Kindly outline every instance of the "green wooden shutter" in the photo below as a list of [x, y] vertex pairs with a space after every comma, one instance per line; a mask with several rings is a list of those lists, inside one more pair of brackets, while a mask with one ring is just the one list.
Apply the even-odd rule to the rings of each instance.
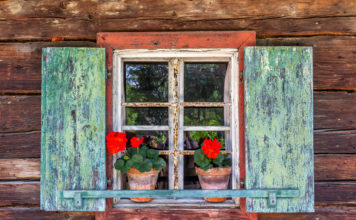
[[245, 52], [244, 69], [245, 91], [245, 123], [246, 171], [246, 189], [287, 188], [297, 188], [301, 191], [299, 198], [278, 198], [276, 207], [269, 207], [267, 199], [259, 198], [247, 198], [246, 207], [248, 212], [314, 212], [313, 135], [313, 105], [312, 48], [308, 47], [246, 47]]
[[97, 48], [44, 48], [42, 59], [42, 111], [41, 146], [41, 209], [52, 210], [105, 211], [105, 199], [84, 199], [82, 208], [78, 209], [74, 207], [73, 200], [62, 199], [62, 190], [73, 190], [106, 189], [105, 134], [105, 50]]

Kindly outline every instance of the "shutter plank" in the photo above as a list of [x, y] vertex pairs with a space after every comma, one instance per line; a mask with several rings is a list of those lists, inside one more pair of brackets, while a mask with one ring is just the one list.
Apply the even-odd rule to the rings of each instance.
[[267, 199], [257, 198], [247, 198], [246, 205], [248, 212], [314, 212], [314, 185], [313, 162], [313, 134], [312, 67], [312, 48], [308, 47], [247, 47], [245, 51], [245, 70], [244, 74], [245, 84], [245, 125], [246, 169], [246, 189], [280, 188], [299, 188], [301, 195], [297, 198], [278, 198], [276, 207], [268, 207]]
[[42, 120], [41, 143], [41, 209], [50, 210], [56, 210], [101, 211], [105, 210], [105, 199], [84, 199], [82, 209], [78, 209], [73, 206], [73, 200], [66, 200], [61, 198], [61, 190], [92, 189], [106, 189], [105, 142], [105, 49], [93, 48], [43, 48], [42, 73]]

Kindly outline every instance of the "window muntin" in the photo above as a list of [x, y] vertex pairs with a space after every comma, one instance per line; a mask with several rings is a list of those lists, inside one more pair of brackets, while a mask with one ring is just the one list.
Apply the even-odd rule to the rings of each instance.
[[[118, 50], [114, 52], [113, 114], [114, 118], [113, 125], [115, 131], [138, 131], [143, 134], [147, 131], [167, 134], [168, 149], [159, 149], [161, 155], [166, 155], [168, 159], [168, 189], [192, 189], [188, 179], [184, 179], [184, 162], [184, 158], [192, 157], [196, 148], [188, 145], [187, 136], [202, 134], [216, 134], [223, 142], [226, 147], [225, 153], [231, 153], [233, 164], [231, 183], [231, 188], [236, 190], [239, 186], [239, 160], [238, 127], [238, 68], [237, 49], [192, 49], [170, 50], [161, 49], [157, 50]], [[124, 189], [123, 180], [115, 169], [113, 174], [114, 184], [114, 189]], [[163, 119], [165, 113], [161, 114], [154, 110], [150, 114], [150, 119], [142, 119], [142, 114], [153, 108], [160, 109], [161, 113], [168, 109], [168, 121]], [[137, 69], [156, 79], [154, 83], [148, 81], [148, 87], [145, 83], [149, 77], [137, 73]], [[140, 124], [132, 123], [132, 117], [141, 117]], [[213, 87], [213, 92], [209, 94], [204, 94], [205, 89]], [[195, 120], [186, 120], [193, 115], [197, 116]], [[170, 200], [171, 203], [179, 203], [178, 200]], [[135, 99], [136, 95], [141, 95], [139, 99]], [[145, 86], [151, 89], [145, 91]], [[117, 154], [112, 160], [117, 160]], [[185, 199], [178, 199], [182, 202]], [[129, 91], [133, 91], [132, 96]], [[211, 122], [215, 116], [215, 121]], [[157, 199], [154, 203], [159, 203]], [[144, 88], [135, 90], [135, 88]], [[118, 202], [117, 198], [114, 203]]]

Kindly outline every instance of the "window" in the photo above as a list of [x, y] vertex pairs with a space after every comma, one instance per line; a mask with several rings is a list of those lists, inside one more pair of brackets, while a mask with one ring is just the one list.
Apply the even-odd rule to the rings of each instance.
[[[200, 147], [199, 138], [204, 136], [215, 137], [220, 140], [225, 147], [224, 153], [231, 154], [233, 165], [231, 181], [231, 189], [239, 189], [239, 150], [238, 135], [231, 135], [231, 133], [238, 134], [238, 49], [172, 49], [140, 50], [114, 50], [113, 95], [113, 124], [114, 130], [126, 132], [128, 136], [133, 135], [143, 135], [152, 137], [153, 145], [159, 149], [161, 155], [166, 155], [168, 169], [160, 179], [166, 180], [168, 176], [168, 184], [164, 181], [158, 184], [161, 189], [197, 189], [194, 181], [195, 175], [193, 158], [194, 150]], [[114, 189], [125, 189], [125, 179], [117, 170], [113, 170]], [[202, 199], [170, 199], [169, 203], [204, 203]], [[120, 201], [116, 199], [120, 206], [132, 203], [124, 199]], [[234, 203], [230, 200], [222, 206], [229, 204], [234, 207]], [[159, 199], [155, 199], [155, 203], [160, 203]], [[117, 160], [117, 156], [112, 159]], [[165, 198], [164, 203], [168, 202]], [[137, 206], [137, 203], [131, 205]]]

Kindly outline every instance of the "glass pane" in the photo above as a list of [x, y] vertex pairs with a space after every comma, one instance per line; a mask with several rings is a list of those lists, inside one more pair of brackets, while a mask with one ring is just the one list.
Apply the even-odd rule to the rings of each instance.
[[125, 63], [125, 97], [126, 102], [168, 102], [168, 63]]
[[192, 155], [185, 155], [184, 158], [184, 189], [201, 189], [201, 188], [198, 177], [196, 174], [194, 160], [194, 156]]
[[184, 149], [187, 150], [195, 150], [201, 147], [204, 141], [204, 139], [213, 139], [215, 138], [220, 141], [220, 142], [222, 146], [222, 150], [226, 149], [230, 149], [230, 148], [226, 146], [229, 145], [230, 140], [226, 140], [227, 135], [225, 134], [228, 132], [222, 131], [185, 131], [184, 134]]
[[126, 125], [168, 125], [168, 108], [152, 107], [151, 108], [145, 107], [136, 108], [134, 107], [127, 107], [126, 110]]
[[184, 125], [187, 126], [223, 126], [224, 124], [224, 109], [223, 107], [219, 108], [215, 108], [199, 107], [200, 108], [192, 107], [187, 107], [185, 108], [184, 109]]
[[[227, 63], [184, 63], [184, 102], [224, 102], [224, 89], [229, 89], [225, 87], [225, 77], [227, 69]], [[227, 90], [227, 95], [229, 94]]]
[[137, 137], [139, 138], [144, 137], [144, 141], [143, 143], [144, 145], [148, 145], [149, 147], [154, 148], [160, 150], [168, 150], [168, 131], [125, 131], [128, 140], [127, 143], [127, 147], [129, 147], [131, 146], [130, 142], [131, 138], [136, 136]]

